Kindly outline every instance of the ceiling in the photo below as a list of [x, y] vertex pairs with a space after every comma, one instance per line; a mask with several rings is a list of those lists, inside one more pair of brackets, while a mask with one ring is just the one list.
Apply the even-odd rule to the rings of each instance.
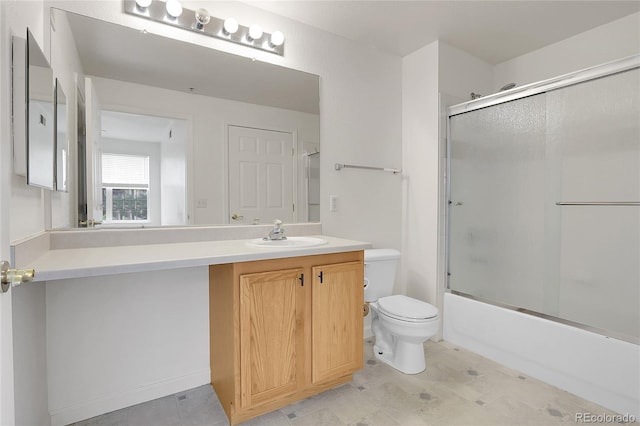
[[342, 1], [320, 0], [299, 0], [295, 1], [245, 1], [251, 5], [281, 15], [395, 55], [404, 56], [436, 40], [440, 40], [457, 47], [491, 64], [497, 64], [631, 14], [640, 11], [640, 1], [528, 1], [523, 0], [501, 1], [376, 1], [358, 0]]
[[169, 133], [175, 120], [170, 118], [143, 115], [103, 110], [101, 113], [101, 129], [103, 138], [132, 141], [151, 142], [161, 143], [169, 139]]

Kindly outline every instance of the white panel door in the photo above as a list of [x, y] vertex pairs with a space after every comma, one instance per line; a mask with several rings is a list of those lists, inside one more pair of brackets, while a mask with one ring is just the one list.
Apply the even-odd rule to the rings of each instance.
[[96, 90], [91, 79], [86, 77], [85, 85], [86, 129], [86, 163], [87, 185], [87, 221], [101, 222], [103, 217], [102, 186], [101, 153], [101, 107]]
[[294, 220], [294, 160], [293, 137], [291, 133], [234, 126], [228, 126], [229, 176], [229, 222], [238, 224], [271, 223], [277, 218], [287, 223]]
[[[10, 213], [12, 169], [10, 107], [9, 100], [11, 96], [9, 90], [9, 85], [4, 82], [9, 79], [8, 75], [10, 68], [5, 59], [10, 59], [10, 53], [6, 51], [10, 44], [6, 41], [5, 37], [9, 37], [10, 30], [5, 26], [5, 4], [0, 4], [0, 37], [2, 41], [0, 48], [2, 67], [0, 67], [0, 80], [3, 84], [0, 88], [0, 188], [2, 188], [0, 199], [0, 260], [10, 261]], [[15, 424], [13, 360], [14, 353], [13, 344], [12, 297], [12, 290], [8, 292], [0, 294], [0, 425], [7, 425]]]

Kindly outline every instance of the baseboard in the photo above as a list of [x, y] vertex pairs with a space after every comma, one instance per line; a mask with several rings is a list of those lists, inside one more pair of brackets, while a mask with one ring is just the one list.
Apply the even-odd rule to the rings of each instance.
[[51, 420], [51, 426], [62, 426], [134, 405], [152, 400], [210, 383], [210, 370], [206, 369], [184, 376], [165, 380], [147, 385], [131, 390], [114, 395], [107, 396], [91, 401], [77, 405], [54, 410], [50, 410]]

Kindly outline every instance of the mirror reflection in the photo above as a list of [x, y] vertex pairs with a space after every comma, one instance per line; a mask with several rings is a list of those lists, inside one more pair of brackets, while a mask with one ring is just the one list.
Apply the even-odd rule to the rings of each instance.
[[68, 154], [69, 150], [68, 133], [68, 126], [67, 99], [59, 81], [56, 78], [55, 93], [55, 131], [56, 171], [56, 191], [68, 192]]
[[276, 218], [288, 222], [319, 221], [319, 77], [314, 75], [151, 34], [153, 27], [144, 32], [52, 8], [54, 27], [51, 32], [52, 52], [60, 54], [59, 62], [74, 63], [64, 57], [77, 55], [78, 69], [69, 71], [85, 77], [77, 83], [86, 113], [86, 144], [80, 148], [78, 170], [86, 169], [86, 223], [99, 223], [103, 226], [157, 226], [191, 224], [271, 224]]
[[53, 87], [53, 72], [45, 56], [31, 32], [27, 29], [27, 121], [26, 130], [27, 152], [27, 184], [54, 190], [55, 185], [54, 178], [54, 167], [55, 157], [54, 134]]

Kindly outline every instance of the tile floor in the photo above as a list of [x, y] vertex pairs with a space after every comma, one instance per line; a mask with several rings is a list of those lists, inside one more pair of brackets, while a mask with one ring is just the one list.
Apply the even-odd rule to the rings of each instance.
[[[382, 426], [405, 425], [453, 425], [457, 426], [494, 425], [559, 425], [575, 423], [575, 413], [614, 414], [602, 407], [501, 365], [444, 341], [437, 343], [429, 341], [425, 346], [427, 370], [419, 375], [405, 375], [376, 360], [372, 353], [372, 339], [366, 339], [364, 368], [355, 374], [352, 382], [248, 421], [242, 425], [329, 425]], [[228, 424], [227, 418], [211, 386], [207, 385], [76, 423], [77, 426], [132, 426], [197, 425], [219, 426]]]

